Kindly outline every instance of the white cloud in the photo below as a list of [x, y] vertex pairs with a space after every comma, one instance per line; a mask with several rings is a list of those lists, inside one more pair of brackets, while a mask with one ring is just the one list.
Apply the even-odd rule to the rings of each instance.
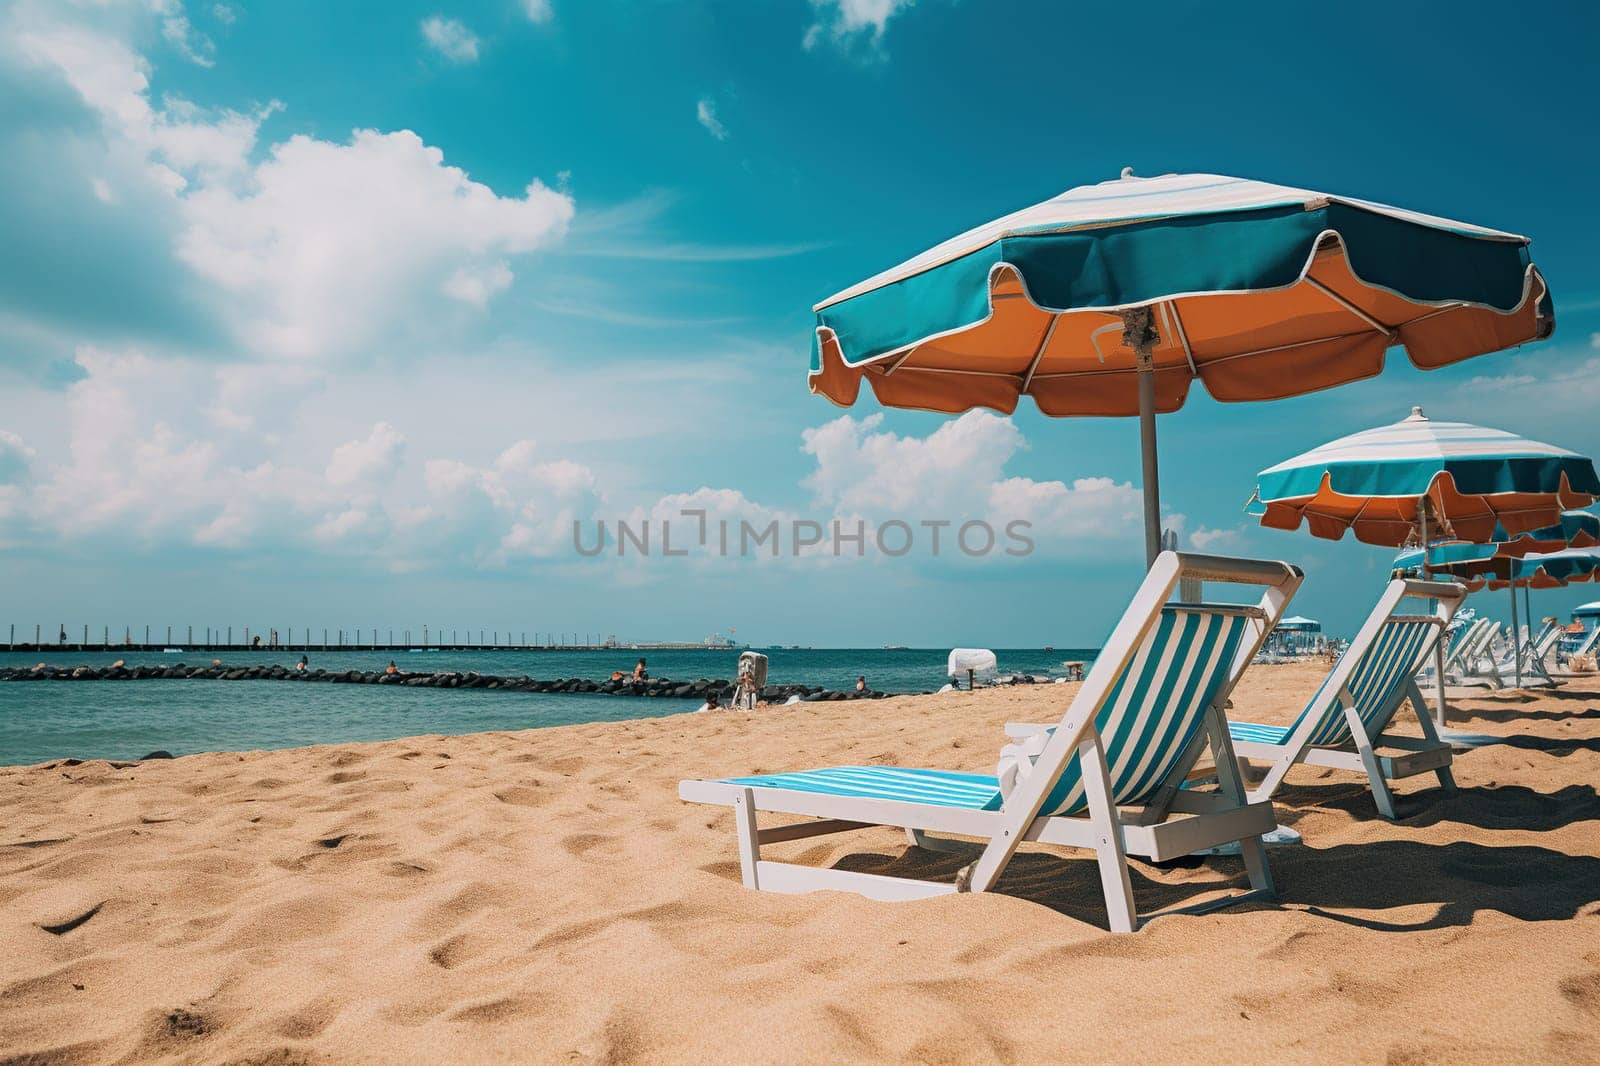
[[267, 160], [254, 167], [248, 192], [211, 186], [188, 197], [187, 226], [178, 243], [179, 256], [198, 273], [235, 297], [241, 340], [253, 349], [300, 359], [361, 350], [398, 331], [397, 316], [429, 289], [479, 309], [513, 281], [506, 257], [528, 253], [559, 240], [573, 214], [572, 199], [534, 180], [520, 197], [502, 197], [443, 160], [443, 154], [409, 131], [384, 134], [362, 129], [345, 146], [298, 135], [275, 147]]
[[209, 114], [183, 98], [169, 97], [161, 108], [153, 108], [149, 100], [149, 64], [119, 40], [79, 26], [46, 22], [12, 27], [21, 54], [33, 64], [57, 69], [86, 104], [100, 116], [109, 137], [145, 156], [150, 180], [178, 194], [197, 181], [216, 182], [236, 179], [245, 172], [261, 121], [279, 106], [273, 103], [249, 113], [226, 110]]
[[479, 38], [459, 20], [434, 15], [421, 20], [420, 29], [425, 42], [448, 60], [458, 63], [474, 63], [479, 57]]
[[1243, 532], [1238, 528], [1210, 528], [1202, 526], [1197, 528], [1188, 536], [1189, 544], [1196, 550], [1202, 552], [1215, 552], [1221, 549], [1235, 547], [1243, 541]]
[[151, 9], [160, 19], [162, 35], [182, 56], [199, 65], [209, 67], [214, 65], [215, 45], [208, 37], [193, 28], [180, 0], [148, 0]]
[[896, 518], [909, 523], [982, 519], [999, 531], [1013, 521], [1029, 522], [1040, 552], [1072, 555], [1135, 542], [1142, 527], [1142, 494], [1136, 486], [1103, 477], [1080, 477], [1069, 483], [1004, 476], [1004, 467], [1028, 445], [1012, 421], [983, 411], [972, 411], [942, 424], [926, 437], [902, 436], [879, 430], [883, 416], [875, 414], [859, 420], [846, 415], [803, 433], [803, 449], [816, 458], [817, 468], [804, 480], [819, 508], [878, 521]]
[[708, 97], [703, 97], [697, 102], [696, 113], [697, 120], [716, 140], [725, 141], [729, 138], [729, 132], [717, 116], [715, 101]]
[[527, 18], [534, 23], [547, 23], [554, 19], [554, 12], [551, 0], [522, 0], [522, 8]]
[[237, 21], [237, 10], [226, 3], [215, 3], [211, 9], [214, 18], [221, 24], [225, 26], [230, 26]]
[[379, 487], [391, 478], [399, 467], [403, 457], [405, 438], [387, 422], [375, 423], [367, 439], [348, 441], [335, 449], [325, 473], [329, 483], [336, 486], [358, 486]]
[[27, 480], [33, 460], [36, 454], [32, 448], [28, 447], [19, 435], [5, 430], [0, 430], [0, 485], [14, 485]]
[[863, 42], [875, 49], [880, 48], [888, 21], [898, 12], [910, 7], [915, 0], [810, 0], [814, 18], [803, 37], [803, 46], [810, 50], [825, 42], [844, 48]]

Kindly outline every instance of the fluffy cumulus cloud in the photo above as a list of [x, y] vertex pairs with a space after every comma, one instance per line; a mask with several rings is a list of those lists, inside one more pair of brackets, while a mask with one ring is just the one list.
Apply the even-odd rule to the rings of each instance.
[[298, 135], [272, 148], [267, 158], [254, 167], [244, 189], [217, 184], [191, 194], [177, 251], [186, 264], [234, 298], [241, 341], [253, 349], [298, 358], [359, 353], [417, 320], [394, 317], [415, 295], [427, 309], [441, 297], [479, 310], [514, 281], [510, 260], [558, 241], [574, 213], [571, 198], [534, 180], [519, 197], [501, 196], [445, 162], [442, 153], [411, 132], [359, 131], [344, 145]]
[[813, 18], [803, 37], [803, 45], [809, 50], [825, 43], [848, 49], [863, 44], [875, 50], [881, 48], [886, 26], [895, 14], [911, 6], [914, 0], [810, 0]]
[[456, 63], [473, 63], [479, 58], [479, 39], [468, 27], [458, 20], [434, 14], [422, 20], [419, 26], [422, 36], [427, 45], [446, 59]]
[[399, 431], [386, 422], [378, 422], [365, 439], [348, 441], [335, 449], [325, 472], [326, 480], [334, 486], [381, 486], [391, 478], [402, 462], [405, 441]]
[[[534, 179], [517, 195], [501, 195], [470, 177], [412, 131], [356, 130], [343, 142], [297, 134], [261, 150], [260, 128], [281, 107], [273, 101], [240, 109], [207, 109], [175, 96], [152, 100], [149, 62], [118, 37], [91, 23], [71, 20], [52, 7], [29, 6], [14, 13], [3, 28], [32, 74], [61, 78], [100, 123], [105, 161], [84, 177], [101, 203], [119, 203], [131, 193], [164, 201], [173, 222], [171, 251], [191, 272], [216, 319], [246, 353], [267, 358], [367, 357], [400, 338], [423, 338], [429, 325], [452, 326], [451, 308], [480, 313], [514, 282], [517, 260], [560, 240], [574, 214], [572, 198]], [[181, 5], [165, 2], [157, 8], [164, 28], [183, 18]]]
[[387, 421], [378, 421], [361, 435], [320, 452], [280, 433], [294, 419], [288, 395], [316, 384], [302, 380], [281, 392], [253, 387], [262, 379], [240, 375], [239, 368], [156, 360], [142, 353], [83, 348], [76, 356], [86, 373], [66, 393], [67, 452], [47, 463], [15, 433], [0, 430], [0, 541], [26, 524], [63, 543], [115, 545], [118, 551], [193, 548], [245, 552], [300, 546], [325, 553], [357, 555], [386, 569], [492, 568], [560, 554], [570, 545], [572, 521], [592, 516], [602, 504], [595, 475], [587, 466], [523, 440], [512, 444], [483, 466], [440, 457], [411, 462], [405, 435]]
[[699, 124], [709, 132], [716, 140], [725, 141], [729, 138], [729, 132], [725, 126], [720, 120], [717, 114], [715, 101], [709, 97], [703, 97], [697, 102], [696, 111], [696, 117]]
[[897, 519], [910, 523], [947, 521], [955, 525], [979, 518], [998, 531], [1013, 522], [1026, 522], [1038, 551], [1069, 556], [1106, 548], [1138, 535], [1142, 513], [1142, 495], [1136, 486], [1102, 477], [1081, 477], [1070, 482], [1044, 481], [1005, 475], [1005, 467], [1027, 444], [1012, 420], [977, 410], [945, 423], [925, 437], [903, 436], [881, 430], [881, 414], [858, 419], [846, 415], [804, 433], [803, 448], [817, 463], [805, 482], [818, 507], [879, 522]]

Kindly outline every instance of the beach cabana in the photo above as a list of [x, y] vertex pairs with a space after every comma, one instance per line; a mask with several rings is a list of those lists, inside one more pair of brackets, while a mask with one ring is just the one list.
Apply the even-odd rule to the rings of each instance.
[[1319, 649], [1322, 639], [1322, 626], [1320, 621], [1302, 616], [1293, 616], [1282, 620], [1269, 636], [1265, 650], [1274, 654], [1297, 656], [1314, 653]]
[[983, 406], [1009, 415], [1026, 394], [1049, 416], [1138, 416], [1140, 420], [1147, 563], [1161, 548], [1155, 416], [1181, 408], [1196, 380], [1218, 401], [1260, 401], [1295, 396], [1378, 375], [1390, 348], [1403, 347], [1414, 366], [1428, 370], [1551, 335], [1554, 307], [1525, 237], [1349, 197], [1234, 177], [1189, 173], [1139, 179], [1127, 168], [1120, 179], [1079, 187], [964, 232], [816, 304], [809, 382], [813, 391], [844, 407], [856, 403], [863, 380], [884, 406], [955, 413]]

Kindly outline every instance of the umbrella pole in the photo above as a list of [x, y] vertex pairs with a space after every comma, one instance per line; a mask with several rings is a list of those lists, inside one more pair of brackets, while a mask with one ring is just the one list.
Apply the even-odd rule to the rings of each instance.
[[1153, 371], [1143, 364], [1138, 371], [1138, 393], [1140, 409], [1140, 430], [1144, 503], [1145, 542], [1147, 566], [1152, 566], [1161, 550], [1161, 532], [1158, 465]]
[[[1445, 653], [1444, 646], [1448, 637], [1447, 633], [1441, 633], [1435, 645], [1434, 656], [1436, 691], [1436, 705], [1435, 718], [1438, 726], [1444, 727], [1446, 719], [1445, 673], [1444, 667]], [[1431, 580], [1431, 567], [1429, 562], [1428, 543], [1427, 497], [1424, 496], [1418, 509], [1423, 555], [1422, 571], [1425, 580]]]
[[1510, 583], [1511, 609], [1511, 627], [1512, 635], [1511, 646], [1513, 651], [1515, 686], [1519, 690], [1522, 686], [1520, 662], [1522, 649], [1518, 618], [1518, 607], [1516, 593], [1515, 580]]
[[1137, 373], [1147, 567], [1152, 567], [1161, 550], [1161, 525], [1155, 408], [1156, 404], [1153, 362], [1153, 350], [1159, 338], [1154, 326], [1149, 306], [1123, 311], [1124, 343], [1134, 351]]

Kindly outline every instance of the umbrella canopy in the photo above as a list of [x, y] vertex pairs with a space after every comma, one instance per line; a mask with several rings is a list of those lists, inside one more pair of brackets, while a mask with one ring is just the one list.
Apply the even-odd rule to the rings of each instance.
[[[1455, 546], [1445, 545], [1429, 550], [1429, 569], [1433, 574], [1444, 573], [1463, 581], [1473, 592], [1486, 587], [1497, 590], [1509, 587], [1543, 589], [1562, 587], [1572, 583], [1595, 580], [1600, 567], [1600, 550], [1593, 548], [1571, 548], [1545, 554], [1511, 557], [1493, 554], [1494, 546], [1476, 545]], [[1396, 571], [1416, 572], [1421, 569], [1421, 550], [1411, 550], [1395, 556], [1394, 567]], [[1451, 547], [1476, 548], [1481, 553], [1475, 558], [1468, 553], [1442, 553], [1440, 549]], [[1453, 561], [1448, 557], [1452, 554], [1460, 556]]]
[[1268, 400], [1298, 395], [1378, 374], [1388, 348], [1400, 344], [1419, 368], [1437, 367], [1548, 336], [1555, 325], [1547, 285], [1531, 261], [1525, 237], [1356, 199], [1239, 178], [1199, 174], [1140, 179], [1126, 171], [1120, 180], [1078, 188], [973, 229], [818, 303], [809, 381], [812, 390], [845, 407], [855, 403], [864, 378], [882, 405], [955, 413], [982, 406], [1010, 414], [1025, 393], [1049, 416], [1141, 415], [1148, 552], [1160, 549], [1153, 414], [1181, 408], [1195, 379], [1220, 401]]
[[[1568, 548], [1589, 548], [1600, 544], [1600, 518], [1586, 510], [1563, 511], [1559, 523], [1512, 537], [1507, 534], [1502, 526], [1497, 526], [1495, 543], [1446, 542], [1431, 544], [1427, 551], [1427, 563], [1432, 570], [1445, 570], [1460, 576], [1479, 566], [1479, 574], [1493, 569], [1488, 564], [1496, 558], [1516, 558], [1561, 551]], [[1421, 570], [1425, 561], [1421, 547], [1402, 551], [1395, 559], [1394, 569]]]
[[1432, 516], [1464, 541], [1487, 542], [1498, 533], [1509, 539], [1560, 524], [1561, 510], [1590, 505], [1600, 493], [1600, 480], [1590, 459], [1554, 446], [1466, 423], [1431, 421], [1417, 407], [1401, 422], [1344, 437], [1259, 472], [1256, 494], [1263, 526], [1294, 531], [1303, 523], [1314, 536], [1338, 540], [1349, 529], [1364, 543], [1403, 546], [1417, 529], [1424, 499]]

